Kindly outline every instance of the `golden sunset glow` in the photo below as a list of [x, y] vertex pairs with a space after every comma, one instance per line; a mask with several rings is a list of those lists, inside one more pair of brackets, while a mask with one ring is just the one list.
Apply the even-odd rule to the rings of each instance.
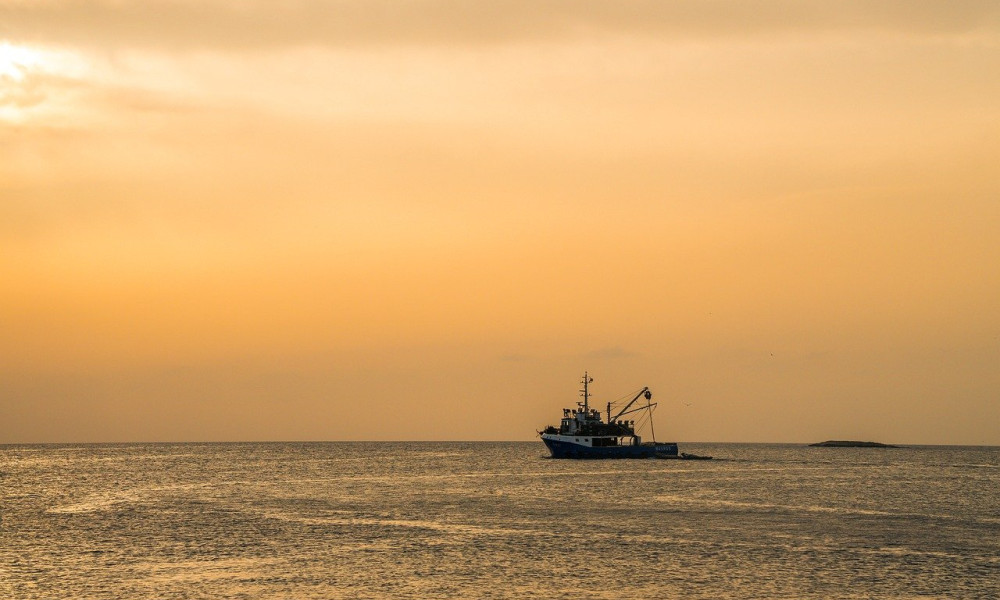
[[544, 2], [470, 3], [340, 1], [331, 3], [0, 1], [0, 442], [159, 440], [527, 439], [575, 395], [575, 381], [588, 368], [600, 402], [648, 384], [661, 403], [656, 425], [678, 440], [787, 441], [866, 438], [912, 443], [1000, 444], [1000, 11], [995, 3], [748, 3]]

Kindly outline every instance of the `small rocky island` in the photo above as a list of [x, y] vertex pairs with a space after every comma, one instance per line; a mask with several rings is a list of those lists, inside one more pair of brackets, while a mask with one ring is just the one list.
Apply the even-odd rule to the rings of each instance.
[[874, 442], [839, 440], [829, 440], [824, 442], [809, 444], [812, 447], [850, 447], [873, 448], [898, 448], [899, 446]]

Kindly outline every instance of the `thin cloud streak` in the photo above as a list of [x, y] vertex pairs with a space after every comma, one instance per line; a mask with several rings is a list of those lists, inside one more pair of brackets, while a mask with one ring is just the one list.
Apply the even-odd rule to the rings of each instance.
[[920, 36], [962, 36], [996, 30], [1000, 22], [1000, 9], [994, 1], [970, 1], [953, 3], [904, 1], [878, 2], [850, 1], [838, 2], [774, 0], [761, 2], [730, 0], [706, 0], [685, 2], [576, 0], [469, 2], [454, 0], [345, 0], [329, 2], [294, 1], [277, 3], [268, 1], [208, 2], [185, 0], [137, 0], [122, 2], [67, 1], [27, 2], [0, 1], [4, 24], [0, 34], [14, 39], [113, 48], [121, 46], [169, 49], [188, 48], [252, 49], [286, 45], [316, 45], [342, 47], [373, 45], [472, 45], [517, 43], [609, 35], [668, 36], [675, 39], [833, 34], [847, 31]]

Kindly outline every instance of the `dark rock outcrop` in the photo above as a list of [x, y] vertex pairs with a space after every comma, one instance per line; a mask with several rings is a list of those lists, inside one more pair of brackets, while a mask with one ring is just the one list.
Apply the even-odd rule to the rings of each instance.
[[810, 444], [811, 447], [851, 447], [874, 448], [898, 448], [899, 446], [874, 442], [857, 441], [837, 440], [830, 440], [822, 442]]

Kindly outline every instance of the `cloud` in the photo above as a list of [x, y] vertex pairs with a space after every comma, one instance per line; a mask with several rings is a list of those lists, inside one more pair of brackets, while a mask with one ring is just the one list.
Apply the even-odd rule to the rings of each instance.
[[731, 0], [686, 2], [575, 0], [513, 0], [505, 2], [467, 2], [455, 0], [344, 0], [333, 2], [292, 1], [279, 3], [249, 0], [242, 2], [171, 0], [96, 2], [57, 0], [49, 2], [0, 1], [5, 23], [0, 35], [32, 40], [113, 48], [122, 45], [148, 47], [250, 48], [280, 45], [326, 45], [333, 46], [437, 44], [446, 45], [491, 44], [610, 34], [665, 36], [677, 38], [815, 33], [855, 30], [927, 35], [952, 35], [997, 28], [1000, 23], [1000, 5], [990, 1], [950, 2], [835, 2], [774, 0], [754, 3]]
[[533, 356], [522, 354], [518, 354], [507, 354], [500, 356], [499, 360], [503, 362], [523, 363], [524, 362], [533, 362], [536, 360]]
[[639, 356], [639, 354], [633, 351], [627, 350], [619, 346], [614, 346], [610, 347], [606, 347], [593, 350], [583, 355], [586, 359], [614, 359], [633, 358]]
[[42, 90], [42, 83], [38, 75], [29, 74], [24, 69], [25, 75], [20, 78], [9, 76], [0, 76], [0, 106], [11, 106], [21, 109], [37, 106], [45, 100], [46, 95]]

